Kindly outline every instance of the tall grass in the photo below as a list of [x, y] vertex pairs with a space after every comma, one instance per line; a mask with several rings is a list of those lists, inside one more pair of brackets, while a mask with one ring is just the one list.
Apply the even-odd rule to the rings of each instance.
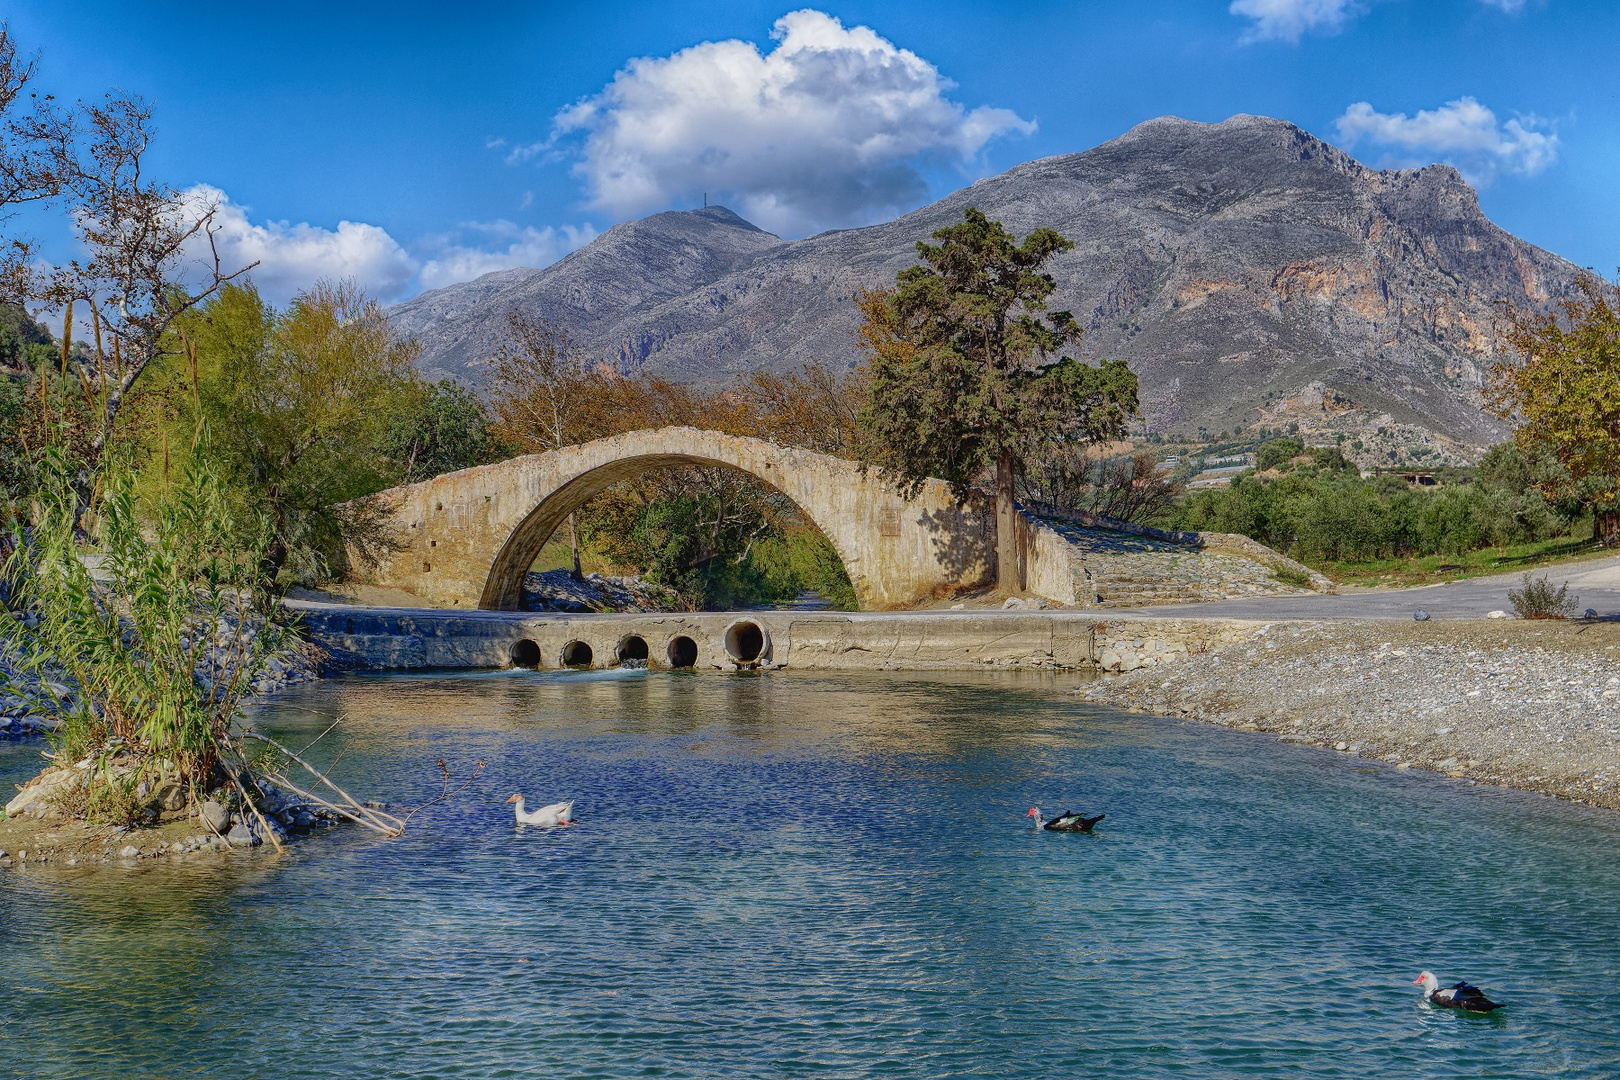
[[[0, 638], [10, 654], [9, 690], [60, 721], [54, 740], [58, 764], [92, 759], [92, 794], [98, 780], [128, 790], [175, 780], [193, 797], [214, 785], [216, 765], [238, 787], [248, 782], [245, 761], [231, 730], [245, 695], [290, 642], [287, 628], [272, 618], [261, 565], [272, 534], [263, 520], [240, 521], [232, 511], [221, 477], [198, 455], [155, 497], [147, 515], [138, 514], [133, 471], [112, 464], [95, 476], [95, 512], [81, 520], [73, 466], [63, 454], [52, 449], [42, 457], [31, 529], [13, 525], [12, 551], [5, 564], [14, 610], [0, 611]], [[128, 800], [103, 799], [105, 805], [128, 808]], [[86, 543], [85, 524], [95, 529], [95, 544]]]

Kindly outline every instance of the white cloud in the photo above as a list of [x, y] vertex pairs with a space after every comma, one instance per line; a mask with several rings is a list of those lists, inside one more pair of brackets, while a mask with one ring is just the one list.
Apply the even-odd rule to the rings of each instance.
[[[246, 207], [231, 202], [223, 190], [201, 183], [187, 190], [182, 197], [196, 211], [211, 204], [215, 209], [213, 227], [223, 270], [230, 272], [257, 261], [249, 274], [263, 296], [279, 305], [320, 279], [353, 278], [378, 300], [389, 301], [404, 295], [416, 270], [415, 261], [382, 227], [342, 220], [334, 231], [305, 223], [293, 224], [285, 221], [256, 224], [248, 218]], [[198, 261], [210, 259], [205, 238], [197, 236], [188, 254]]]
[[592, 206], [619, 216], [641, 215], [681, 201], [695, 203], [705, 191], [767, 229], [791, 236], [826, 227], [861, 224], [910, 208], [928, 195], [922, 168], [930, 164], [969, 164], [989, 140], [1005, 132], [1031, 133], [1036, 125], [1005, 109], [981, 107], [968, 111], [944, 95], [954, 86], [934, 65], [861, 26], [846, 29], [837, 18], [806, 8], [778, 19], [771, 36], [778, 44], [767, 54], [745, 41], [706, 42], [665, 57], [633, 59], [600, 93], [558, 113], [550, 142], [510, 150], [512, 163], [544, 155], [570, 136], [584, 135], [576, 170], [587, 183]]
[[1359, 0], [1233, 0], [1228, 10], [1231, 14], [1252, 19], [1254, 24], [1241, 37], [1244, 42], [1275, 40], [1297, 43], [1304, 34], [1311, 31], [1336, 32], [1351, 18], [1362, 13], [1364, 6]]
[[[543, 267], [593, 239], [597, 233], [591, 225], [538, 228], [503, 221], [464, 224], [456, 231], [415, 245], [424, 255], [413, 255], [380, 226], [342, 220], [335, 230], [283, 221], [253, 223], [244, 206], [232, 202], [224, 191], [202, 183], [187, 190], [182, 197], [193, 215], [214, 208], [212, 223], [223, 272], [229, 273], [257, 262], [247, 274], [267, 301], [280, 306], [321, 279], [355, 279], [373, 298], [388, 304], [422, 289], [437, 288], [518, 266]], [[194, 280], [212, 265], [207, 238], [200, 234], [189, 243], [182, 273]]]
[[540, 229], [500, 220], [492, 223], [471, 223], [463, 226], [461, 232], [483, 237], [482, 245], [467, 245], [454, 236], [436, 238], [432, 245], [435, 254], [421, 265], [417, 281], [422, 289], [434, 289], [476, 278], [485, 274], [522, 266], [542, 268], [596, 238], [596, 230], [588, 224], [580, 227], [566, 226], [559, 230], [550, 226]]
[[[1253, 24], [1239, 39], [1244, 43], [1267, 40], [1280, 40], [1296, 44], [1306, 32], [1336, 33], [1349, 20], [1364, 13], [1370, 0], [1232, 0], [1228, 9], [1231, 14], [1253, 20]], [[1481, 4], [1515, 15], [1524, 9], [1532, 0], [1478, 0]]]
[[1559, 146], [1556, 134], [1545, 130], [1546, 124], [1532, 114], [1500, 123], [1493, 111], [1467, 95], [1433, 110], [1421, 110], [1409, 118], [1405, 113], [1381, 114], [1365, 101], [1351, 105], [1336, 122], [1340, 142], [1349, 147], [1361, 140], [1411, 153], [1430, 155], [1458, 168], [1471, 183], [1485, 184], [1500, 172], [1533, 175], [1555, 162]]

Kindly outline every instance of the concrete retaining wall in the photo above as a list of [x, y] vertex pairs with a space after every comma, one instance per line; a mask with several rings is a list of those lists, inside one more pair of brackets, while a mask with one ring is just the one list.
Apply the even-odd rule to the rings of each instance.
[[498, 612], [352, 608], [296, 604], [309, 636], [358, 668], [504, 668], [517, 662], [543, 669], [615, 666], [644, 647], [648, 667], [729, 671], [743, 668], [841, 670], [1087, 669], [1117, 671], [1165, 663], [1253, 637], [1271, 624], [1249, 620], [1140, 618], [1123, 615], [1103, 619], [1081, 612], [790, 613], [770, 612], [633, 615], [547, 615]]

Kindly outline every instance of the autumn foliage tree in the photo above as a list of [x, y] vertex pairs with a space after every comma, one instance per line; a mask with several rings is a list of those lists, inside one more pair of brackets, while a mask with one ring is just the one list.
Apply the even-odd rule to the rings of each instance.
[[[492, 402], [496, 432], [526, 454], [558, 449], [607, 434], [598, 414], [604, 387], [603, 373], [593, 370], [581, 349], [560, 328], [547, 321], [514, 310], [507, 319], [507, 337], [498, 350], [492, 363], [491, 380], [495, 390]], [[582, 577], [576, 514], [567, 518], [573, 579]]]
[[1574, 497], [1594, 510], [1594, 536], [1606, 543], [1620, 542], [1620, 309], [1615, 288], [1593, 273], [1577, 278], [1575, 291], [1560, 301], [1556, 312], [1539, 313], [1508, 306], [1499, 330], [1519, 358], [1494, 364], [1485, 392], [1486, 403], [1501, 417], [1515, 423], [1514, 441], [1527, 456], [1550, 452], [1563, 467], [1563, 473], [1545, 475], [1537, 484], [1549, 499]]
[[934, 232], [938, 245], [916, 244], [923, 264], [901, 270], [892, 290], [869, 291], [857, 297], [864, 318], [859, 334], [869, 356], [866, 405], [860, 414], [862, 459], [893, 478], [902, 491], [914, 492], [930, 476], [950, 481], [964, 497], [969, 485], [990, 475], [996, 492], [998, 580], [1004, 592], [1023, 589], [1015, 539], [1015, 477], [1032, 456], [1057, 443], [1083, 444], [1119, 439], [1137, 405], [1137, 379], [1122, 360], [1092, 367], [1060, 353], [1078, 342], [1083, 330], [1069, 312], [1046, 310], [1056, 282], [1042, 267], [1073, 244], [1051, 229], [1035, 229], [1020, 243], [998, 223], [969, 206], [963, 221]]
[[835, 456], [852, 456], [860, 435], [860, 410], [866, 394], [866, 367], [842, 368], [822, 358], [785, 373], [762, 371], [750, 372], [742, 381], [735, 394], [747, 408], [746, 433], [784, 445], [797, 446]]

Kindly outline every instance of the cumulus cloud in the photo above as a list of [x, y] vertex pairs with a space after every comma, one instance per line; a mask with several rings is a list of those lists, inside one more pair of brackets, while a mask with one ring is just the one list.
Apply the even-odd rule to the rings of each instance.
[[[335, 230], [284, 221], [252, 222], [245, 207], [232, 202], [222, 190], [202, 183], [185, 191], [183, 198], [195, 213], [208, 206], [214, 207], [214, 240], [226, 273], [257, 261], [249, 274], [263, 296], [280, 305], [321, 278], [357, 280], [373, 296], [386, 302], [404, 295], [417, 268], [409, 253], [380, 226], [341, 220]], [[196, 263], [210, 258], [206, 239], [198, 235], [187, 254]]]
[[[439, 288], [496, 271], [522, 266], [543, 267], [595, 238], [592, 225], [536, 228], [505, 221], [464, 223], [456, 231], [413, 244], [420, 254], [414, 255], [379, 226], [342, 220], [334, 231], [306, 223], [252, 222], [246, 207], [232, 202], [223, 190], [201, 183], [182, 193], [187, 212], [199, 216], [212, 207], [214, 238], [223, 271], [228, 273], [257, 262], [247, 274], [268, 301], [281, 306], [320, 279], [354, 279], [373, 297], [387, 304], [423, 289]], [[212, 257], [207, 238], [200, 234], [189, 243], [181, 273], [195, 281], [211, 267]]]
[[1344, 23], [1364, 10], [1364, 5], [1358, 0], [1232, 0], [1229, 9], [1231, 14], [1253, 20], [1253, 24], [1244, 34], [1242, 40], [1246, 42], [1276, 40], [1297, 43], [1305, 33], [1313, 31], [1332, 33], [1341, 29]]
[[[432, 257], [422, 263], [418, 276], [421, 289], [434, 289], [473, 279], [488, 273], [519, 267], [543, 267], [595, 239], [596, 231], [591, 225], [536, 228], [499, 220], [491, 223], [469, 223], [462, 226], [461, 235], [438, 237], [431, 243]], [[469, 237], [479, 241], [471, 244], [462, 242]]]
[[1367, 102], [1353, 103], [1336, 122], [1340, 142], [1349, 147], [1361, 141], [1392, 148], [1406, 157], [1398, 163], [1411, 164], [1427, 163], [1410, 157], [1414, 154], [1430, 155], [1459, 169], [1471, 184], [1487, 184], [1499, 173], [1534, 175], [1555, 162], [1559, 144], [1555, 133], [1543, 130], [1547, 125], [1532, 114], [1500, 123], [1493, 111], [1467, 95], [1433, 110], [1421, 110], [1409, 118], [1405, 113], [1379, 113]]
[[969, 111], [945, 96], [955, 86], [930, 63], [862, 26], [847, 28], [833, 16], [807, 8], [784, 16], [775, 23], [771, 52], [739, 40], [701, 43], [666, 57], [633, 59], [601, 92], [557, 114], [550, 141], [509, 151], [508, 161], [517, 162], [553, 152], [578, 138], [576, 171], [585, 181], [593, 207], [618, 216], [636, 216], [709, 193], [769, 230], [793, 236], [819, 228], [866, 223], [915, 205], [928, 194], [923, 170], [930, 165], [970, 163], [990, 139], [1008, 132], [1032, 133], [1036, 125], [1005, 109], [981, 107]]

